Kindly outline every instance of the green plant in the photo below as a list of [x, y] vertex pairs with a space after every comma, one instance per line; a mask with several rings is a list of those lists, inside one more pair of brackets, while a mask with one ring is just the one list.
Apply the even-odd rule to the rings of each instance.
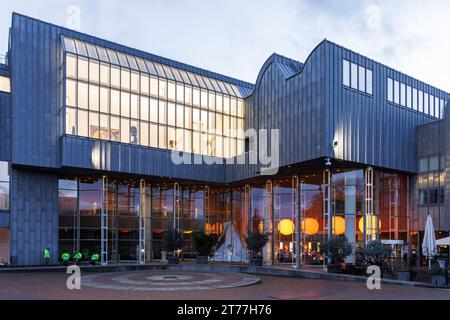
[[437, 261], [433, 261], [435, 262], [432, 262], [431, 267], [429, 271], [429, 273], [433, 276], [444, 276], [446, 272], [446, 270], [440, 266], [440, 265]]
[[175, 253], [175, 252], [183, 247], [184, 242], [182, 234], [180, 231], [174, 229], [170, 229], [165, 232], [164, 239], [165, 247], [168, 252]]
[[363, 247], [356, 251], [366, 263], [370, 265], [374, 265], [378, 266], [382, 268], [384, 262], [392, 253], [392, 248], [388, 246], [383, 245], [383, 244], [380, 240], [376, 240], [370, 242]]
[[247, 238], [246, 239], [247, 248], [252, 252], [254, 256], [258, 256], [261, 252], [264, 247], [267, 243], [270, 237], [270, 233], [266, 232], [265, 233], [261, 233], [258, 231], [250, 231]]
[[201, 231], [198, 231], [193, 233], [193, 245], [195, 250], [198, 251], [199, 255], [204, 257], [209, 256], [213, 248], [217, 243], [217, 235], [213, 234], [207, 234]]
[[346, 236], [335, 236], [321, 244], [321, 250], [327, 257], [331, 259], [332, 263], [336, 264], [340, 263], [347, 257], [352, 254], [352, 247], [348, 240]]

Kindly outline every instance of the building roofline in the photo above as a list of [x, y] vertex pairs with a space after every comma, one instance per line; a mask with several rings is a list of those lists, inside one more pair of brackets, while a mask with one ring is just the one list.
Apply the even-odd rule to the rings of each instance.
[[105, 45], [111, 49], [119, 50], [120, 52], [121, 49], [127, 53], [131, 51], [139, 57], [179, 68], [186, 71], [196, 73], [205, 76], [213, 78], [217, 80], [223, 81], [252, 90], [254, 89], [254, 84], [205, 69], [154, 54], [106, 39], [96, 36], [64, 27], [59, 25], [22, 14], [17, 12], [12, 12], [12, 19], [16, 16], [31, 20], [54, 27], [59, 28], [70, 34], [76, 38], [81, 38], [80, 40], [87, 40], [83, 37], [90, 39], [100, 45]]

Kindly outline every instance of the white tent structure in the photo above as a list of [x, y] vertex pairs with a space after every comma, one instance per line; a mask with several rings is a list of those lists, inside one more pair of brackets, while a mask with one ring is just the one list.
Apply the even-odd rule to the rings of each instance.
[[436, 241], [436, 245], [439, 246], [450, 246], [450, 237], [446, 237], [448, 238], [444, 238], [437, 240]]
[[214, 255], [209, 261], [222, 262], [247, 262], [247, 252], [243, 242], [239, 234], [234, 226], [231, 222], [225, 222], [224, 225], [224, 229], [223, 233], [219, 237], [217, 245], [217, 249]]
[[422, 245], [422, 251], [423, 255], [427, 257], [430, 261], [430, 265], [431, 264], [431, 260], [437, 253], [437, 248], [436, 243], [435, 232], [431, 215], [428, 215], [426, 224], [425, 228], [424, 237]]

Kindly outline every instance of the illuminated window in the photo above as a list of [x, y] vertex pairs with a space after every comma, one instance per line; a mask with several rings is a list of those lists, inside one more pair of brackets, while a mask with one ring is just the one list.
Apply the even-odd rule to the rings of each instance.
[[184, 101], [184, 88], [183, 84], [181, 84], [177, 83], [176, 94], [177, 98], [177, 102], [179, 102], [183, 103]]
[[92, 111], [99, 111], [99, 87], [95, 85], [89, 85], [89, 109]]
[[116, 67], [111, 67], [111, 86], [116, 88], [120, 88], [120, 69]]
[[89, 137], [91, 138], [98, 139], [100, 138], [99, 125], [99, 115], [98, 113], [90, 112], [89, 115]]
[[112, 89], [111, 92], [111, 113], [115, 115], [120, 115], [120, 92]]
[[130, 90], [130, 72], [124, 69], [121, 69], [121, 88], [128, 91]]
[[141, 145], [145, 146], [149, 146], [149, 124], [146, 122], [141, 122], [140, 125], [140, 139]]
[[[160, 148], [167, 148], [213, 156], [223, 156], [225, 147], [229, 155], [235, 155], [236, 150], [240, 150], [240, 145], [243, 135], [236, 132], [228, 132], [229, 128], [243, 127], [243, 119], [244, 113], [243, 100], [233, 96], [237, 91], [237, 87], [226, 83], [148, 61], [80, 41], [73, 42], [73, 47], [80, 48], [66, 55], [65, 78], [66, 94], [66, 106], [63, 113], [66, 134]], [[9, 78], [0, 77], [0, 90], [10, 91]], [[366, 76], [365, 89], [369, 92], [369, 70], [365, 69]], [[436, 105], [438, 109], [435, 114], [440, 114], [440, 101]], [[84, 57], [77, 56], [77, 50], [81, 50]], [[224, 142], [224, 129], [228, 138]], [[229, 92], [224, 96], [220, 92]], [[8, 82], [5, 90], [4, 81]]]
[[0, 91], [2, 92], [11, 93], [11, 85], [10, 78], [2, 76], [0, 76]]
[[167, 103], [163, 101], [159, 101], [159, 123], [162, 124], [167, 124]]
[[428, 93], [425, 93], [424, 96], [424, 113], [429, 114], [429, 97]]
[[100, 133], [100, 139], [104, 140], [108, 140], [110, 139], [109, 120], [109, 116], [107, 115], [101, 114], [100, 117], [100, 130], [99, 135]]
[[230, 98], [227, 96], [223, 96], [223, 111], [225, 114], [229, 114], [230, 112]]
[[182, 128], [183, 128], [184, 124], [184, 107], [181, 105], [177, 105], [176, 110], [176, 123], [177, 127]]
[[175, 100], [176, 98], [176, 87], [174, 82], [169, 81], [168, 84], [168, 99], [171, 100]]
[[166, 133], [167, 128], [164, 126], [159, 126], [159, 148], [167, 148], [167, 146], [166, 141], [167, 143], [166, 136], [167, 136]]
[[88, 81], [89, 79], [89, 65], [88, 60], [80, 57], [78, 59], [78, 79], [81, 80]]
[[88, 137], [88, 112], [84, 110], [78, 110], [78, 127], [77, 125], [78, 131], [78, 135], [84, 137]]
[[153, 77], [151, 77], [150, 80], [150, 94], [153, 96], [157, 97], [158, 95], [159, 90], [158, 89], [158, 82], [157, 78]]
[[102, 64], [100, 66], [100, 83], [105, 86], [109, 86], [110, 85], [109, 76], [110, 72], [110, 68], [108, 65]]
[[168, 120], [167, 124], [171, 126], [175, 126], [176, 120], [176, 111], [175, 104], [171, 103], [168, 103], [168, 110], [167, 114], [168, 116]]
[[77, 77], [77, 58], [71, 55], [67, 55], [66, 58], [66, 76], [72, 78], [76, 79]]
[[150, 124], [150, 147], [158, 148], [158, 126], [154, 124]]
[[132, 72], [131, 75], [130, 86], [131, 84], [131, 91], [136, 92], [138, 93], [140, 88], [138, 87], [140, 87], [139, 83], [139, 79], [140, 77], [138, 73]]
[[184, 130], [184, 151], [190, 153], [192, 152], [192, 132], [188, 130]]
[[131, 120], [130, 125], [130, 142], [131, 144], [138, 145], [140, 142], [139, 137], [140, 139], [140, 130], [139, 121], [133, 120]]
[[159, 80], [159, 97], [162, 98], [166, 99], [167, 97], [167, 82], [164, 80]]
[[65, 113], [66, 121], [66, 134], [73, 135], [77, 135], [76, 122], [76, 109], [72, 108], [66, 108], [66, 115]]
[[196, 88], [194, 88], [193, 91], [193, 105], [196, 106], [200, 106], [200, 91]]
[[99, 83], [99, 78], [100, 74], [99, 65], [97, 62], [91, 60], [90, 62], [89, 60], [89, 81], [92, 83]]
[[140, 83], [141, 93], [148, 96], [150, 92], [149, 91], [149, 77], [147, 75], [141, 74]]
[[130, 120], [128, 119], [121, 118], [121, 140], [119, 140], [123, 143], [130, 143]]
[[176, 135], [175, 128], [173, 128], [169, 127], [168, 130], [167, 138], [168, 143], [167, 145], [169, 149], [174, 150], [176, 149]]
[[157, 123], [158, 121], [158, 100], [150, 98], [150, 121]]
[[79, 108], [88, 109], [88, 84], [79, 82], [78, 85], [78, 103], [77, 105]]
[[400, 103], [402, 106], [406, 106], [406, 85], [402, 83], [400, 85]]
[[71, 106], [75, 106], [77, 105], [76, 100], [76, 91], [77, 85], [76, 81], [70, 80], [66, 80], [66, 105]]
[[139, 119], [140, 114], [139, 109], [139, 96], [132, 94], [131, 95], [131, 99], [130, 101], [131, 109], [130, 113], [132, 118], [137, 119]]
[[222, 112], [223, 110], [223, 96], [219, 94], [216, 94], [216, 111], [218, 112]]
[[140, 108], [141, 114], [140, 116], [141, 120], [148, 121], [150, 120], [149, 115], [150, 115], [149, 110], [150, 106], [149, 105], [149, 98], [142, 96], [141, 95], [140, 102]]
[[188, 105], [192, 105], [192, 88], [193, 87], [187, 86], [185, 88], [185, 103]]
[[100, 111], [104, 113], [109, 113], [109, 89], [102, 87], [100, 89]]
[[184, 127], [188, 129], [192, 129], [192, 108], [187, 106], [185, 108], [185, 112]]
[[201, 107], [206, 109], [207, 107], [208, 109], [208, 93], [206, 91], [202, 90], [201, 93]]
[[114, 141], [118, 142], [121, 140], [120, 137], [121, 136], [120, 131], [120, 118], [118, 117], [111, 116], [111, 140]]
[[[130, 115], [130, 94], [125, 92], [121, 92], [121, 107], [120, 105], [121, 112], [121, 116], [124, 117], [129, 117]], [[122, 129], [122, 133], [124, 133], [123, 128]]]

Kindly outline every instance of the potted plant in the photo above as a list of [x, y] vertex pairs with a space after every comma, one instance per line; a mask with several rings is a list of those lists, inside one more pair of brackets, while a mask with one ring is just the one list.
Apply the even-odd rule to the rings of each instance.
[[207, 264], [209, 255], [210, 255], [213, 248], [217, 242], [217, 235], [213, 234], [207, 234], [203, 231], [193, 232], [193, 244], [194, 248], [198, 253], [196, 260], [196, 264]]
[[68, 266], [69, 264], [69, 262], [71, 257], [69, 253], [67, 252], [63, 252], [61, 255], [61, 260], [64, 266]]
[[437, 286], [446, 286], [447, 284], [447, 271], [446, 269], [441, 267], [438, 261], [433, 261], [430, 268], [429, 272], [431, 275], [431, 283]]
[[385, 246], [380, 240], [376, 240], [370, 242], [363, 247], [357, 250], [357, 254], [360, 255], [364, 262], [365, 262], [369, 265], [375, 265], [379, 267], [382, 275], [383, 275], [383, 266], [384, 262], [392, 253], [392, 248], [389, 246]]
[[183, 239], [182, 233], [180, 231], [173, 229], [169, 229], [171, 230], [166, 231], [164, 237], [165, 242], [165, 246], [167, 250], [167, 259], [169, 264], [179, 264], [179, 258], [176, 252], [182, 248], [184, 242]]
[[93, 253], [95, 254], [92, 254], [90, 261], [91, 264], [95, 266], [99, 259], [100, 259], [100, 255], [97, 253]]
[[327, 264], [327, 272], [334, 273], [340, 273], [342, 269], [342, 263], [346, 257], [352, 254], [352, 247], [348, 240], [346, 236], [336, 236], [324, 242], [321, 246], [321, 250], [329, 260], [331, 262]]
[[81, 262], [81, 261], [83, 257], [82, 253], [80, 252], [76, 252], [73, 256], [73, 260], [76, 266], [77, 265]]
[[262, 266], [263, 264], [262, 251], [268, 241], [270, 237], [270, 233], [266, 232], [261, 234], [258, 230], [255, 231], [250, 231], [246, 240], [247, 247], [250, 252], [250, 265], [255, 266]]

